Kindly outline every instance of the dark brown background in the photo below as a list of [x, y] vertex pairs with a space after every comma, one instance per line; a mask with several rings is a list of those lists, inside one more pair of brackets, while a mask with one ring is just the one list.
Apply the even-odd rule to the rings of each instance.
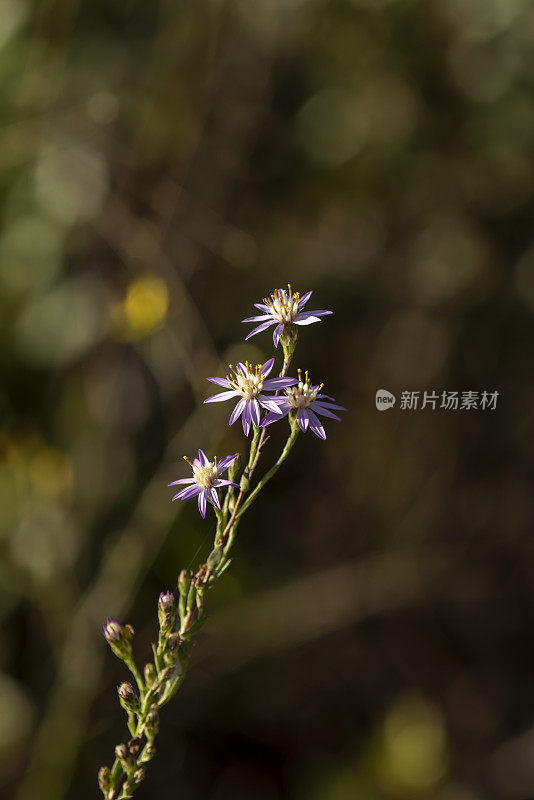
[[[330, 423], [325, 444], [308, 433], [242, 525], [232, 570], [210, 598], [211, 620], [197, 643], [187, 684], [163, 715], [159, 751], [138, 800], [353, 800], [524, 800], [534, 797], [534, 625], [532, 495], [533, 140], [534, 8], [525, 0], [255, 0], [3, 2], [0, 16], [1, 318], [0, 610], [0, 794], [24, 800], [97, 797], [96, 772], [126, 733], [114, 686], [126, 676], [97, 631], [108, 613], [134, 624], [139, 659], [148, 658], [158, 593], [174, 586], [178, 571], [207, 554], [211, 527], [202, 523], [194, 506], [170, 505], [167, 481], [184, 474], [181, 456], [201, 447], [220, 455], [245, 446], [238, 428], [227, 429], [229, 406], [205, 407], [206, 375], [222, 374], [227, 361], [270, 357], [269, 333], [242, 344], [253, 302], [284, 283], [315, 292], [309, 307], [333, 308], [335, 315], [303, 331], [296, 360], [348, 408], [343, 423]], [[496, 411], [375, 411], [373, 395], [378, 390], [499, 390]], [[274, 457], [283, 432], [274, 428], [268, 457]]]

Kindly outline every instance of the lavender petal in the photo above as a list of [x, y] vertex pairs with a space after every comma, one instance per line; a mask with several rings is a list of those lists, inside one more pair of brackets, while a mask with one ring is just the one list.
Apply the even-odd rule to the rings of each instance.
[[249, 332], [245, 338], [245, 342], [246, 341], [253, 336], [265, 330], [275, 323], [275, 320], [270, 320], [259, 325], [250, 332]]
[[242, 397], [236, 405], [231, 414], [229, 421], [229, 425], [232, 425], [241, 414], [245, 408], [246, 402]]
[[264, 363], [261, 369], [261, 375], [265, 378], [269, 375], [272, 370], [274, 363], [275, 359], [271, 358]]
[[275, 378], [266, 380], [263, 384], [263, 388], [267, 390], [273, 390], [280, 389], [295, 385], [298, 383], [298, 380], [293, 378]]
[[326, 433], [321, 423], [317, 417], [312, 410], [308, 410], [309, 419], [310, 423], [310, 428], [315, 435], [324, 440], [326, 439]]
[[201, 516], [205, 519], [206, 511], [207, 493], [205, 489], [199, 494], [198, 499], [198, 506]]
[[273, 332], [273, 342], [275, 347], [277, 347], [279, 343], [280, 338], [284, 329], [284, 325], [281, 323], [276, 326], [276, 327]]
[[226, 479], [219, 479], [219, 478], [214, 481], [213, 485], [217, 488], [219, 488], [225, 486], [229, 486], [229, 485], [234, 487], [239, 488], [239, 485], [236, 483]]
[[200, 462], [202, 467], [206, 466], [210, 463], [209, 460], [205, 454], [203, 450], [199, 449], [198, 454], [199, 460]]
[[209, 496], [211, 501], [215, 507], [219, 510], [221, 509], [220, 504], [217, 492], [213, 487], [209, 491]]
[[319, 318], [305, 312], [296, 316], [294, 320], [294, 324], [301, 326], [305, 326], [321, 321]]
[[286, 417], [289, 412], [289, 406], [286, 410], [282, 411], [282, 414], [276, 414], [271, 412], [267, 413], [261, 422], [259, 427], [264, 427], [268, 425], [278, 421]]
[[238, 453], [226, 456], [217, 464], [217, 471], [219, 475], [224, 471], [238, 458], [239, 454]]
[[341, 418], [333, 413], [316, 401], [315, 401], [310, 404], [310, 408], [317, 412], [317, 413], [322, 415], [336, 420], [341, 421]]
[[243, 430], [246, 436], [248, 436], [251, 424], [251, 420], [250, 403], [245, 401], [245, 406], [244, 410], [242, 414], [242, 424]]
[[250, 408], [250, 415], [252, 423], [257, 427], [259, 426], [261, 415], [260, 405], [257, 399], [253, 398], [250, 402], [249, 406]]
[[212, 377], [208, 377], [207, 380], [224, 388], [230, 388], [230, 386], [229, 382], [226, 378]]
[[168, 486], [171, 486], [185, 484], [190, 484], [195, 482], [195, 480], [192, 476], [191, 478], [184, 478], [176, 480], [168, 484]]
[[298, 305], [299, 311], [301, 310], [310, 298], [312, 294], [312, 291], [307, 291], [299, 300]]
[[248, 371], [246, 365], [242, 362], [237, 362], [237, 367], [242, 376], [246, 376]]
[[[279, 403], [275, 402], [275, 398], [269, 398], [263, 395], [258, 395], [258, 401], [260, 405], [268, 410], [273, 413], [278, 415], [282, 413]], [[282, 398], [279, 399], [282, 400]]]
[[[348, 410], [346, 408], [332, 402], [326, 402], [321, 399], [319, 401], [321, 405], [327, 408], [340, 410], [344, 411]], [[321, 397], [321, 394], [316, 397]]]
[[303, 408], [299, 408], [297, 412], [297, 423], [301, 431], [305, 433], [308, 427], [310, 419], [309, 418], [309, 412]]
[[253, 305], [260, 310], [270, 313], [270, 308], [266, 304], [260, 303], [254, 303]]
[[179, 499], [183, 501], [191, 498], [197, 495], [201, 490], [197, 483], [193, 486], [189, 486], [185, 489], [182, 490], [171, 499], [174, 500]]
[[304, 312], [304, 313], [318, 317], [329, 315], [333, 314], [333, 311], [329, 310], [312, 310], [314, 311], [310, 311]]
[[230, 391], [219, 393], [215, 395], [211, 396], [204, 400], [204, 403], [223, 402], [234, 397], [239, 395], [235, 390]]
[[267, 319], [272, 320], [272, 316], [269, 314], [262, 314], [264, 315], [251, 316], [253, 317], [246, 318], [241, 321], [242, 323], [251, 322], [259, 322], [267, 320]]

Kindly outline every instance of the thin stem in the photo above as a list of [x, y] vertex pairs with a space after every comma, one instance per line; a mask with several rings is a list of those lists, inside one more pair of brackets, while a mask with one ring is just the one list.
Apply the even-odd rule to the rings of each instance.
[[259, 493], [266, 484], [274, 475], [278, 470], [282, 464], [287, 458], [298, 437], [299, 429], [296, 422], [292, 422], [291, 432], [286, 442], [283, 450], [277, 461], [273, 466], [258, 483], [255, 488], [250, 494], [237, 515], [236, 522], [243, 515], [253, 502]]
[[141, 695], [143, 695], [145, 691], [145, 687], [143, 678], [136, 665], [133, 657], [129, 657], [131, 658], [124, 659], [124, 662], [129, 669], [132, 673], [135, 679]]

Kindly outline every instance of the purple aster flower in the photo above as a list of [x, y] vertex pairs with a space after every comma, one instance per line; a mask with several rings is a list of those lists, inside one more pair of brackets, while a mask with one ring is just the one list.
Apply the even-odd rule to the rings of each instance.
[[219, 477], [235, 460], [239, 454], [229, 455], [224, 458], [217, 464], [217, 458], [210, 462], [203, 451], [199, 449], [197, 458], [192, 462], [184, 456], [185, 460], [189, 463], [193, 470], [193, 477], [179, 479], [172, 482], [168, 486], [187, 484], [186, 488], [182, 490], [173, 497], [172, 501], [179, 499], [183, 501], [198, 496], [198, 505], [201, 516], [205, 517], [208, 498], [216, 508], [220, 510], [220, 503], [216, 489], [228, 485], [240, 487], [231, 481]]
[[246, 336], [246, 340], [275, 324], [273, 335], [274, 346], [277, 347], [284, 329], [291, 325], [306, 326], [321, 321], [320, 317], [332, 314], [330, 310], [303, 311], [304, 307], [312, 295], [311, 291], [306, 292], [301, 298], [299, 292], [292, 293], [291, 284], [288, 284], [288, 290], [278, 289], [268, 298], [264, 298], [263, 303], [254, 303], [255, 307], [261, 310], [263, 314], [244, 319], [242, 322], [257, 322], [261, 323]]
[[230, 426], [242, 415], [242, 422], [244, 433], [248, 436], [252, 422], [257, 428], [260, 424], [261, 406], [274, 414], [280, 414], [276, 399], [263, 394], [263, 390], [276, 391], [296, 384], [297, 380], [293, 378], [280, 378], [266, 379], [273, 367], [274, 357], [262, 365], [258, 364], [254, 369], [249, 362], [238, 362], [236, 370], [229, 364], [230, 371], [225, 380], [214, 376], [206, 379], [227, 389], [227, 391], [214, 395], [206, 399], [204, 403], [222, 402], [236, 397], [240, 398], [229, 419]]
[[324, 384], [312, 385], [307, 370], [303, 382], [300, 368], [298, 371], [299, 381], [297, 386], [286, 389], [283, 395], [275, 399], [278, 405], [278, 414], [268, 413], [263, 420], [261, 424], [265, 426], [281, 419], [291, 412], [296, 412], [296, 421], [301, 431], [305, 432], [309, 429], [321, 439], [326, 439], [326, 433], [317, 415], [318, 414], [340, 421], [340, 417], [333, 413], [332, 409], [344, 411], [345, 408], [335, 403], [333, 398], [320, 392]]

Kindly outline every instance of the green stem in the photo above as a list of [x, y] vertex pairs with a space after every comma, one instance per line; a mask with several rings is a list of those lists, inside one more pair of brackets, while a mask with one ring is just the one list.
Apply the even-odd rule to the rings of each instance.
[[135, 679], [140, 693], [142, 698], [145, 691], [145, 687], [143, 678], [136, 665], [133, 656], [129, 658], [125, 658], [124, 662], [128, 668], [129, 668]]
[[236, 516], [236, 521], [240, 518], [253, 502], [259, 493], [266, 484], [274, 475], [278, 470], [282, 464], [287, 458], [298, 436], [299, 429], [295, 421], [291, 421], [291, 432], [285, 444], [283, 451], [276, 462], [273, 466], [258, 483], [253, 491], [252, 491]]

